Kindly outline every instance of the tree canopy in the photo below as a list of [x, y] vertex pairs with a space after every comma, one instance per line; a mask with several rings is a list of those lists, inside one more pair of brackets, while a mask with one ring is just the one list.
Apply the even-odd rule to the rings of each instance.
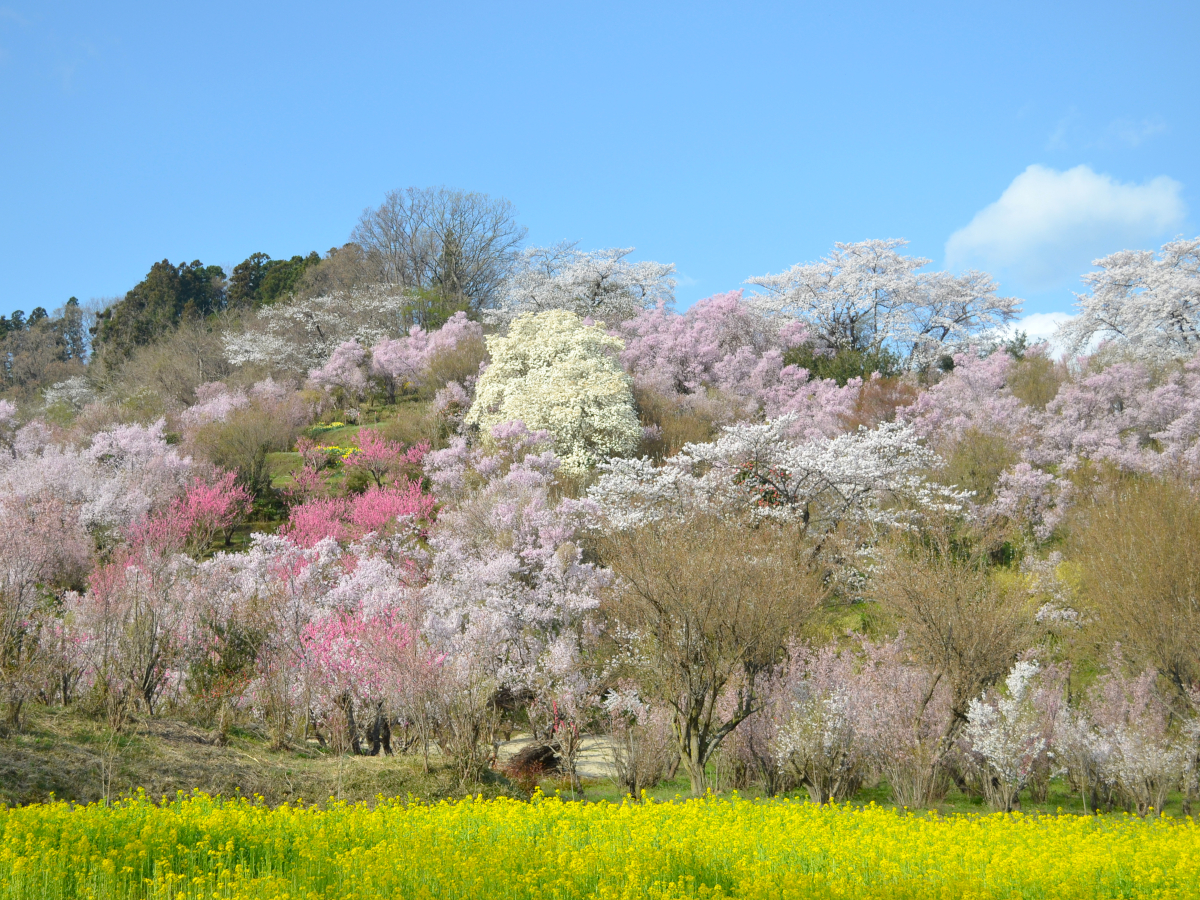
[[176, 265], [165, 259], [154, 264], [145, 278], [126, 294], [122, 300], [100, 313], [94, 334], [97, 346], [105, 353], [127, 358], [136, 347], [146, 345], [190, 315], [205, 316], [224, 310], [227, 300], [226, 274], [220, 266], [205, 265], [198, 260]]

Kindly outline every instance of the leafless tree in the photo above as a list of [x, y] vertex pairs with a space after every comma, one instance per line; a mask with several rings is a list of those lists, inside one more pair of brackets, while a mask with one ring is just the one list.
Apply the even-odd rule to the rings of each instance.
[[315, 297], [347, 292], [383, 281], [380, 259], [368, 253], [356, 243], [351, 242], [339, 247], [331, 248], [321, 262], [307, 269], [301, 279], [295, 296], [300, 299], [310, 299]]
[[1200, 681], [1200, 527], [1200, 502], [1194, 482], [1170, 478], [1123, 479], [1076, 509], [1070, 529], [1069, 557], [1076, 565], [1082, 602], [1102, 647], [1119, 642], [1125, 652], [1142, 664], [1156, 668], [1173, 684], [1181, 701]]
[[724, 738], [761, 705], [758, 675], [779, 662], [786, 648], [827, 594], [820, 573], [809, 566], [810, 554], [800, 545], [796, 528], [769, 522], [751, 529], [710, 516], [685, 521], [665, 520], [605, 536], [600, 545], [601, 556], [618, 578], [605, 606], [609, 635], [615, 646], [615, 667], [635, 683], [647, 700], [671, 710], [680, 759], [689, 775], [692, 793], [698, 796], [706, 791], [705, 763]]
[[444, 188], [412, 188], [390, 191], [379, 206], [365, 210], [350, 237], [377, 266], [381, 282], [413, 290], [434, 289], [451, 301], [460, 301], [476, 312], [492, 305], [527, 230], [515, 222], [515, 209], [507, 199]]
[[884, 548], [873, 581], [873, 593], [903, 632], [911, 653], [933, 674], [930, 695], [940, 682], [948, 689], [952, 714], [942, 749], [947, 751], [965, 723], [970, 701], [1007, 674], [1021, 652], [1029, 648], [1038, 635], [1030, 598], [1021, 590], [1005, 590], [990, 569], [988, 550], [995, 544], [985, 535], [971, 535], [950, 517], [942, 521], [932, 521], [924, 532], [898, 535], [891, 546]]

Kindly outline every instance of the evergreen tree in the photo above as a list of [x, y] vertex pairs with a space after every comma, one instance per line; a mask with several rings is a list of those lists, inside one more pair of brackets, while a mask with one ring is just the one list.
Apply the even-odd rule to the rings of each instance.
[[220, 311], [227, 306], [225, 272], [218, 266], [205, 266], [198, 260], [176, 266], [165, 259], [153, 265], [147, 276], [118, 302], [100, 314], [98, 324], [94, 333], [98, 347], [105, 353], [126, 357], [137, 347], [151, 343], [159, 336], [176, 325], [186, 316], [207, 316]]

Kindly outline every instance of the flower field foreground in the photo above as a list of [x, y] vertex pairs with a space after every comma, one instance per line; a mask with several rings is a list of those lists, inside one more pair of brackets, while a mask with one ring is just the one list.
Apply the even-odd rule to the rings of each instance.
[[576, 804], [540, 797], [531, 803], [505, 799], [426, 805], [384, 801], [375, 806], [267, 807], [242, 800], [227, 802], [196, 794], [161, 806], [141, 797], [108, 808], [57, 803], [8, 809], [0, 813], [0, 896], [7, 898], [459, 898], [659, 898], [727, 896], [753, 898], [1079, 898], [1196, 896], [1200, 889], [1200, 834], [1192, 820], [1003, 815], [945, 817], [787, 801], [704, 800], [679, 803]]

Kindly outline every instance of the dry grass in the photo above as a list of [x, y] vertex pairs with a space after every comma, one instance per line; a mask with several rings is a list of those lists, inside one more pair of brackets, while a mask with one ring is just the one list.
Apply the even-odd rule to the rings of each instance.
[[71, 708], [31, 708], [23, 732], [0, 737], [0, 803], [21, 804], [46, 800], [51, 796], [83, 803], [133, 794], [140, 787], [153, 798], [197, 789], [217, 795], [261, 795], [270, 805], [298, 801], [321, 802], [333, 797], [348, 801], [370, 801], [379, 796], [416, 796], [429, 800], [479, 793], [488, 795], [521, 793], [499, 775], [467, 792], [458, 787], [455, 774], [436, 765], [425, 775], [417, 757], [335, 757], [314, 745], [273, 752], [264, 736], [249, 730], [235, 730], [223, 746], [214, 733], [175, 719], [146, 719], [133, 723], [125, 732], [114, 736], [102, 724]]

